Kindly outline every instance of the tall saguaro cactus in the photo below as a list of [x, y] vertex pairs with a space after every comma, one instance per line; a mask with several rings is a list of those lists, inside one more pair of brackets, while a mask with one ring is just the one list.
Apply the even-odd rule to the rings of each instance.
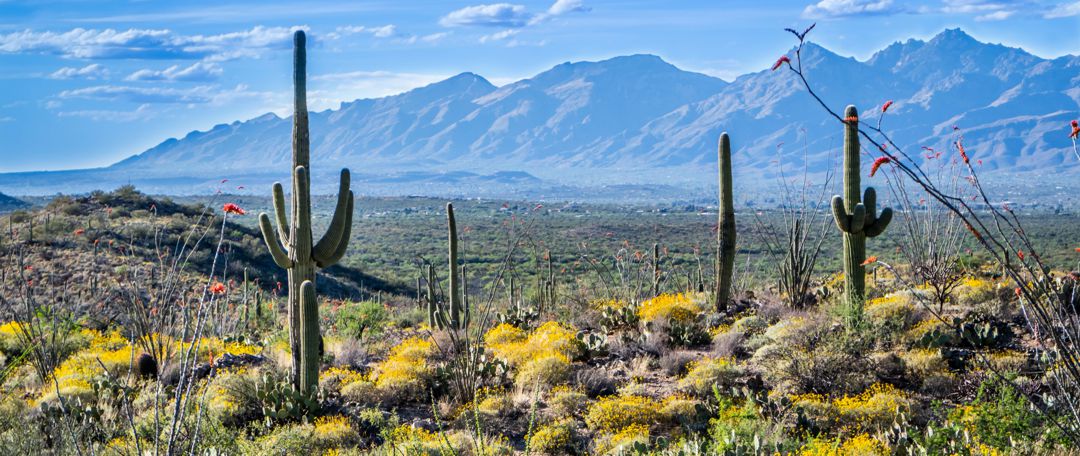
[[462, 290], [462, 268], [459, 264], [458, 245], [458, 240], [455, 217], [452, 203], [447, 203], [446, 207], [448, 224], [449, 297], [447, 307], [433, 300], [429, 301], [429, 319], [432, 327], [437, 327], [441, 329], [459, 330], [467, 328], [469, 318], [469, 309]]
[[733, 199], [730, 138], [725, 131], [720, 137], [718, 148], [719, 187], [719, 199], [717, 263], [716, 292], [716, 311], [720, 312], [726, 309], [730, 296], [736, 249], [736, 228]]
[[848, 303], [865, 298], [865, 243], [867, 237], [875, 237], [884, 232], [892, 217], [892, 209], [884, 208], [878, 216], [876, 206], [876, 190], [872, 187], [867, 187], [860, 201], [860, 152], [858, 124], [858, 112], [855, 106], [849, 105], [845, 111], [845, 124], [843, 172], [843, 197], [837, 195], [832, 198], [832, 211], [837, 226], [843, 234], [843, 259], [845, 278], [845, 292]]
[[288, 316], [290, 328], [290, 345], [293, 361], [291, 376], [295, 389], [307, 395], [317, 386], [321, 341], [315, 283], [315, 268], [326, 268], [338, 262], [345, 253], [351, 230], [354, 198], [350, 188], [349, 169], [342, 169], [337, 204], [328, 231], [317, 243], [313, 243], [311, 217], [309, 129], [306, 101], [306, 38], [303, 30], [294, 33], [294, 107], [292, 145], [292, 169], [291, 224], [287, 222], [284, 191], [280, 182], [274, 183], [272, 190], [277, 224], [276, 232], [267, 213], [260, 213], [259, 220], [264, 240], [276, 264], [288, 271]]

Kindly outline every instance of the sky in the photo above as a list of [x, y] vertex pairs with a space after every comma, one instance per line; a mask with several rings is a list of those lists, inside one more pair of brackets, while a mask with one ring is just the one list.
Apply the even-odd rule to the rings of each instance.
[[174, 1], [0, 0], [0, 137], [0, 172], [70, 169], [107, 166], [170, 138], [271, 112], [286, 116], [291, 110], [291, 31], [304, 28], [309, 34], [309, 109], [335, 109], [344, 101], [395, 94], [467, 71], [476, 73], [499, 85], [526, 78], [560, 63], [639, 53], [655, 54], [678, 67], [730, 80], [742, 74], [764, 70], [795, 43], [784, 27], [801, 28], [818, 23], [810, 39], [839, 54], [863, 60], [895, 40], [928, 39], [946, 28], [959, 27], [980, 41], [1019, 47], [1046, 59], [1080, 52], [1080, 0], [749, 0], [686, 0], [618, 1], [597, 0], [391, 1]]

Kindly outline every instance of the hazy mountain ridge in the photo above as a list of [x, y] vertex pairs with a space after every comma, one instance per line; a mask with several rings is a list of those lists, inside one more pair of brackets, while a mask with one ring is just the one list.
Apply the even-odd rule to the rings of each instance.
[[[706, 75], [683, 71], [653, 55], [630, 55], [597, 62], [563, 63], [528, 79], [497, 87], [479, 75], [466, 73], [398, 95], [343, 103], [339, 109], [310, 113], [313, 160], [321, 167], [348, 166], [371, 173], [523, 171], [564, 184], [598, 169], [609, 182], [649, 180], [643, 177], [659, 170], [685, 169], [691, 172], [666, 172], [675, 179], [696, 179], [715, 163], [715, 141], [722, 130], [733, 134], [736, 174], [774, 176], [781, 142], [785, 156], [809, 157], [811, 171], [821, 171], [835, 161], [841, 128], [818, 107], [790, 72], [764, 70], [739, 77], [730, 83]], [[924, 41], [896, 42], [863, 61], [837, 55], [811, 42], [802, 50], [804, 69], [817, 93], [837, 111], [852, 102], [861, 108], [864, 118], [875, 122], [883, 101], [895, 101], [883, 123], [899, 144], [913, 154], [922, 146], [946, 148], [962, 133], [966, 148], [989, 169], [1051, 173], [1075, 164], [1066, 126], [1080, 109], [1080, 56], [1041, 59], [1021, 49], [979, 42], [956, 28]], [[228, 124], [168, 141], [106, 169], [110, 174], [175, 175], [178, 168], [196, 175], [214, 177], [288, 169], [291, 119], [269, 114], [251, 120]], [[0, 189], [8, 189], [9, 176], [0, 176]]]

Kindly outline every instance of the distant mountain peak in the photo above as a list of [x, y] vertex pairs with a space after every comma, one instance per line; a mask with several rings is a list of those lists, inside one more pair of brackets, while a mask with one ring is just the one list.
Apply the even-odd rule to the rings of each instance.
[[[396, 95], [344, 103], [340, 109], [311, 114], [312, 160], [362, 167], [374, 173], [526, 171], [544, 179], [565, 177], [562, 170], [613, 169], [649, 171], [661, 166], [692, 166], [699, 171], [715, 164], [715, 141], [721, 130], [731, 131], [740, 148], [738, 165], [744, 172], [769, 173], [777, 142], [800, 143], [819, 168], [830, 162], [839, 130], [807, 100], [805, 91], [789, 72], [763, 70], [738, 77], [732, 82], [678, 68], [657, 55], [642, 53], [589, 61], [564, 62], [528, 78], [497, 87], [476, 73], [466, 72]], [[805, 42], [801, 54], [817, 93], [833, 108], [853, 104], [868, 109], [888, 99], [898, 103], [886, 120], [886, 128], [898, 128], [896, 139], [901, 146], [944, 146], [941, 125], [960, 125], [972, 150], [979, 150], [988, 168], [1041, 169], [1047, 163], [1062, 163], [1072, 150], [1061, 127], [1080, 113], [1080, 101], [1073, 95], [1076, 59], [1044, 60], [1014, 48], [980, 42], [959, 28], [942, 31], [926, 41], [913, 39], [891, 43], [865, 61], [838, 54], [814, 42]], [[281, 169], [289, 157], [291, 123], [270, 113], [248, 121], [228, 124], [168, 141], [114, 166], [108, 171], [128, 175], [168, 174], [180, 168], [200, 176]]]
[[946, 29], [934, 36], [930, 41], [932, 43], [939, 42], [951, 42], [974, 43], [978, 43], [978, 41], [958, 27], [956, 28]]

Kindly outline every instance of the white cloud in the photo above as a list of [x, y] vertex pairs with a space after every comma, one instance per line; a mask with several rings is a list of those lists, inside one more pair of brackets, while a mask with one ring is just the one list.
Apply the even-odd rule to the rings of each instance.
[[437, 32], [439, 33], [434, 33], [422, 36], [420, 38], [421, 41], [432, 43], [440, 41], [450, 34], [449, 32]]
[[560, 15], [573, 12], [589, 12], [591, 9], [585, 6], [583, 0], [556, 0], [548, 10], [548, 14], [553, 15]]
[[223, 72], [222, 68], [216, 63], [198, 62], [184, 68], [178, 65], [173, 65], [163, 70], [141, 69], [129, 75], [125, 80], [131, 81], [209, 81], [217, 79]]
[[184, 35], [175, 33], [167, 29], [130, 29], [125, 31], [76, 28], [66, 32], [39, 31], [27, 30], [0, 35], [0, 53], [17, 54], [49, 54], [72, 58], [97, 59], [196, 59], [223, 60], [241, 57], [257, 57], [268, 49], [288, 49], [291, 45], [292, 32], [307, 27], [270, 27], [256, 26], [249, 30], [213, 35]]
[[1080, 16], [1080, 0], [1072, 3], [1055, 7], [1047, 11], [1043, 16], [1048, 19]]
[[0, 117], [0, 123], [13, 122], [16, 120], [14, 117], [6, 116], [2, 116], [4, 117]]
[[1034, 4], [1024, 0], [1009, 2], [1004, 2], [980, 0], [944, 0], [944, 5], [941, 9], [942, 12], [948, 14], [959, 14], [970, 15], [975, 14], [975, 21], [998, 21], [1007, 19], [1021, 12], [1022, 8], [1032, 12], [1039, 9], [1040, 5]]
[[145, 120], [153, 118], [155, 114], [151, 110], [149, 104], [142, 104], [132, 111], [112, 110], [88, 110], [64, 111], [56, 113], [60, 117], [77, 117], [88, 118], [95, 121], [128, 122], [138, 120]]
[[106, 85], [101, 85], [62, 91], [57, 97], [71, 99], [75, 98], [112, 101], [127, 101], [137, 103], [209, 103], [212, 98], [211, 94], [212, 86], [200, 86], [187, 89], [162, 88], [158, 87], [141, 87]]
[[504, 40], [504, 39], [512, 37], [520, 32], [520, 30], [514, 29], [508, 29], [502, 31], [482, 36], [478, 39], [480, 43], [484, 43]]
[[367, 33], [377, 38], [387, 38], [397, 35], [396, 26], [391, 24], [375, 27], [363, 26], [345, 26], [337, 27], [334, 32], [329, 33], [325, 36], [329, 40], [334, 40], [342, 38], [346, 36], [363, 33]]
[[899, 11], [899, 9], [894, 7], [892, 0], [822, 0], [815, 4], [809, 5], [803, 10], [803, 16], [809, 18], [829, 18], [868, 15], [891, 14]]
[[977, 21], [995, 21], [1004, 20], [1014, 15], [1017, 11], [1002, 10], [978, 16], [976, 18]]
[[249, 90], [248, 86], [241, 84], [232, 89], [223, 89], [215, 85], [205, 85], [188, 88], [154, 87], [143, 87], [108, 85], [103, 85], [63, 91], [56, 96], [61, 99], [83, 99], [146, 104], [186, 104], [191, 105], [208, 104], [216, 106], [224, 105], [239, 99], [249, 99], [253, 98], [265, 100], [274, 99], [275, 94], [268, 92], [257, 92]]
[[526, 11], [526, 6], [504, 3], [468, 6], [451, 12], [439, 20], [440, 24], [447, 27], [464, 26], [520, 27], [528, 25], [535, 15]]
[[49, 75], [50, 79], [104, 79], [108, 77], [109, 73], [105, 67], [99, 64], [94, 63], [81, 68], [65, 67], [59, 69]]

